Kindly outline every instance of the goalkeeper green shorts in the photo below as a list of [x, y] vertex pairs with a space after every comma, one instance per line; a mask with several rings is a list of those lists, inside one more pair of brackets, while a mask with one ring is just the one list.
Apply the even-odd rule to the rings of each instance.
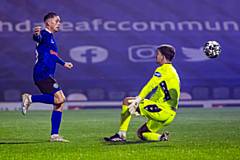
[[176, 112], [168, 107], [166, 106], [165, 108], [164, 104], [160, 104], [147, 99], [145, 99], [139, 104], [140, 114], [143, 116], [148, 118], [148, 120], [146, 124], [148, 128], [151, 132], [156, 132], [164, 126], [166, 126], [170, 124], [174, 119], [176, 115]]

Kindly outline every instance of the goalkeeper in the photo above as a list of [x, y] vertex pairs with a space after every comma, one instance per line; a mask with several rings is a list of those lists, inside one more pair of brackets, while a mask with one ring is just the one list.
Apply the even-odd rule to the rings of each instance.
[[[103, 140], [113, 142], [126, 142], [126, 134], [132, 115], [139, 115], [143, 116], [147, 118], [147, 122], [140, 127], [137, 132], [138, 137], [143, 140], [152, 141], [168, 141], [168, 132], [164, 132], [161, 134], [158, 133], [159, 130], [168, 125], [173, 121], [176, 115], [176, 111], [178, 107], [178, 103], [180, 95], [180, 82], [178, 74], [172, 64], [172, 60], [175, 55], [175, 49], [173, 46], [165, 44], [158, 47], [156, 51], [156, 62], [160, 65], [155, 71], [152, 77], [148, 82], [142, 89], [137, 97], [126, 97], [123, 101], [122, 109], [121, 114], [121, 119], [119, 131], [114, 135], [110, 137], [105, 137]], [[152, 95], [150, 99], [145, 99], [148, 94], [152, 92], [156, 87], [156, 91]]]

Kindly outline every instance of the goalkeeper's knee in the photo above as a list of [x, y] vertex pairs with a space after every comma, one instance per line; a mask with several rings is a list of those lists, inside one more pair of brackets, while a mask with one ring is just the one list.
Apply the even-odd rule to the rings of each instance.
[[141, 127], [139, 128], [137, 132], [137, 136], [142, 140], [146, 140], [143, 135], [143, 133], [147, 132], [151, 132], [148, 128], [146, 124], [146, 123]]

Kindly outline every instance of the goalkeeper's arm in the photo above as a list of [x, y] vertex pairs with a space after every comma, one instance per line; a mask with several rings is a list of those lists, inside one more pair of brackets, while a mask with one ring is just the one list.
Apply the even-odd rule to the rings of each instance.
[[128, 106], [129, 110], [130, 113], [132, 114], [136, 114], [136, 111], [138, 107], [140, 102], [156, 87], [158, 86], [161, 80], [161, 77], [156, 75], [157, 72], [158, 74], [159, 75], [159, 74], [160, 73], [155, 71], [154, 75], [142, 89], [137, 97], [135, 97], [135, 99], [129, 101], [130, 105]]
[[[139, 98], [144, 99], [148, 94], [152, 92], [153, 89], [157, 87], [160, 83], [161, 81], [161, 77], [154, 76], [156, 75], [154, 74], [154, 75], [147, 83], [142, 89], [139, 94], [138, 97], [141, 97]], [[156, 72], [154, 73], [159, 73], [160, 72]]]

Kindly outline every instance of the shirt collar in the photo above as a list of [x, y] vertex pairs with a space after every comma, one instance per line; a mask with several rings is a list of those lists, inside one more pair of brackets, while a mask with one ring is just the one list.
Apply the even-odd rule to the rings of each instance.
[[50, 33], [52, 33], [49, 29], [45, 28], [46, 31]]

